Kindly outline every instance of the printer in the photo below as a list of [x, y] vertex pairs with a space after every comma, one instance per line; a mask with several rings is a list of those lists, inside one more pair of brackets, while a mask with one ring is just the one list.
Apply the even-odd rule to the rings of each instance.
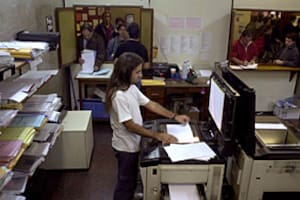
[[[209, 120], [204, 122], [195, 122], [190, 124], [193, 131], [194, 136], [198, 136], [200, 141], [205, 141], [216, 154], [217, 156], [207, 161], [203, 161], [196, 159], [190, 159], [176, 162], [172, 162], [168, 156], [162, 144], [154, 140], [147, 138], [143, 138], [142, 142], [140, 164], [140, 169], [144, 193], [144, 200], [150, 200], [167, 199], [169, 193], [168, 184], [191, 184], [196, 185], [198, 189], [199, 197], [210, 200], [220, 200], [227, 157], [232, 156], [235, 144], [234, 139], [234, 129], [233, 122], [235, 115], [234, 109], [236, 105], [238, 94], [228, 85], [225, 82], [220, 75], [213, 73], [211, 79], [209, 101]], [[166, 124], [175, 123], [174, 121], [158, 119], [151, 121], [145, 121], [144, 127], [157, 131], [165, 131]]]
[[[232, 199], [249, 200], [300, 199], [300, 134], [298, 130], [289, 126], [284, 130], [275, 130], [271, 127], [266, 130], [261, 130], [255, 126], [257, 121], [261, 121], [270, 122], [267, 116], [256, 117], [255, 106], [256, 101], [255, 90], [242, 81], [230, 68], [226, 67], [215, 68], [210, 80], [209, 109], [209, 117], [208, 121], [202, 121], [192, 125], [194, 134], [198, 134], [200, 140], [206, 142], [217, 155], [216, 157], [208, 161], [201, 161], [192, 159], [176, 162], [171, 161], [161, 144], [148, 138], [143, 138], [141, 151], [140, 168], [143, 185], [144, 195], [145, 200], [161, 199], [168, 195], [168, 184], [196, 184], [199, 192], [203, 199], [221, 199], [221, 191], [223, 183], [223, 179], [233, 188], [234, 196]], [[158, 119], [151, 121], [145, 122], [145, 127], [155, 130], [163, 131], [164, 124], [173, 122]]]
[[236, 73], [227, 67], [223, 67], [218, 70], [222, 77], [238, 94], [234, 112], [237, 116], [235, 118], [233, 136], [237, 145], [233, 152], [232, 156], [227, 160], [226, 173], [226, 178], [233, 187], [234, 191], [234, 199], [247, 200], [265, 200], [288, 199], [300, 199], [300, 135], [298, 131], [294, 130], [292, 126], [285, 128], [281, 127], [282, 123], [288, 125], [285, 121], [281, 121], [274, 116], [256, 116], [255, 109], [255, 91], [241, 80]]
[[[147, 138], [143, 138], [142, 143], [140, 165], [140, 170], [143, 186], [144, 200], [151, 200], [168, 199], [170, 195], [169, 192], [169, 184], [191, 184], [197, 186], [199, 198], [212, 199], [221, 200], [221, 191], [223, 183], [223, 177], [225, 166], [225, 162], [222, 156], [218, 155], [214, 158], [208, 161], [194, 160], [189, 160], [174, 162], [171, 161], [164, 149], [162, 144], [155, 140]], [[164, 131], [166, 124], [172, 124], [173, 122], [169, 120], [159, 119], [145, 122], [145, 127], [151, 128], [157, 131]], [[191, 124], [192, 129], [195, 136], [197, 135], [201, 138], [199, 127], [202, 125], [198, 124]]]
[[50, 50], [55, 50], [57, 47], [60, 41], [60, 34], [57, 32], [33, 32], [25, 31], [21, 31], [16, 34], [16, 39], [22, 41], [40, 41], [49, 43]]

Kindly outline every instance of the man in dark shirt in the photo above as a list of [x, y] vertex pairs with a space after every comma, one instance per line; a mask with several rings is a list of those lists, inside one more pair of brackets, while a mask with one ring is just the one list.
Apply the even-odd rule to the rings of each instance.
[[289, 66], [298, 66], [299, 64], [299, 51], [296, 45], [297, 34], [293, 32], [289, 33], [288, 33], [285, 38], [285, 47], [280, 51], [278, 55], [278, 59], [274, 60], [274, 64]]
[[125, 42], [120, 45], [117, 50], [114, 56], [114, 59], [117, 59], [122, 53], [127, 52], [132, 52], [137, 54], [143, 58], [144, 62], [143, 70], [144, 69], [148, 69], [150, 65], [149, 63], [148, 52], [145, 46], [139, 41], [140, 31], [139, 27], [137, 23], [134, 22], [128, 25], [127, 31], [129, 35], [129, 39]]

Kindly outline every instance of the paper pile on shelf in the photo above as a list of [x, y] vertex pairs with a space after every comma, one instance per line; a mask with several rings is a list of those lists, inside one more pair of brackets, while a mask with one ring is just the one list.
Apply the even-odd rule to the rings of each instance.
[[49, 50], [49, 44], [45, 42], [37, 42], [19, 41], [9, 41], [5, 42], [0, 42], [0, 51], [9, 52], [14, 58], [31, 59], [38, 57], [40, 55], [45, 52]]
[[[0, 169], [0, 190], [2, 190], [6, 184], [10, 181], [13, 175], [13, 173], [7, 168], [3, 166], [1, 166]], [[0, 200], [2, 196], [1, 194], [0, 198]]]
[[1, 51], [0, 49], [0, 65], [13, 65], [14, 63], [14, 56], [13, 58], [9, 52]]
[[27, 146], [26, 147], [31, 143], [36, 132], [34, 128], [30, 127], [7, 127], [9, 128], [2, 129], [2, 133], [0, 136], [0, 140], [7, 141], [19, 140], [23, 142], [23, 146]]
[[27, 97], [31, 96], [44, 84], [48, 81], [51, 77], [52, 76], [57, 74], [58, 70], [43, 70], [41, 71], [29, 71], [21, 76], [13, 80], [8, 80], [0, 82], [1, 94], [2, 98], [2, 102], [5, 103], [5, 101], [11, 101], [15, 102], [20, 103], [26, 99]]
[[17, 115], [18, 111], [19, 110], [6, 109], [8, 110], [0, 110], [0, 127], [4, 128], [8, 126], [15, 116]]
[[22, 147], [22, 141], [16, 140], [12, 140], [14, 141], [0, 141], [0, 165], [4, 165], [6, 166], [17, 156], [20, 151]]

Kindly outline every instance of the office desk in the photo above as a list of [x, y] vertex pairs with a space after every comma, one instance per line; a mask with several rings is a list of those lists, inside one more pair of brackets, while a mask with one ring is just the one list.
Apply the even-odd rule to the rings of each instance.
[[[201, 78], [198, 84], [194, 85], [181, 80], [176, 81], [172, 80], [166, 80], [165, 85], [161, 86], [142, 86], [142, 90], [146, 96], [147, 96], [152, 100], [157, 102], [165, 106], [170, 106], [172, 99], [172, 95], [177, 95], [186, 97], [193, 96], [193, 105], [197, 106], [199, 110], [199, 120], [206, 120], [208, 113], [207, 108], [208, 110], [208, 102], [209, 88], [207, 82], [208, 78]], [[144, 119], [147, 120], [157, 119], [158, 116], [148, 111], [144, 110]]]
[[257, 69], [245, 70], [234, 70], [235, 73], [247, 84], [251, 87], [255, 89], [256, 93], [256, 111], [273, 111], [274, 104], [277, 100], [286, 98], [294, 95], [297, 78], [296, 74], [300, 71], [300, 68], [294, 67], [279, 66], [265, 65], [259, 65]]
[[104, 64], [103, 63], [102, 68], [108, 68], [112, 70], [108, 73], [103, 75], [95, 75], [78, 73], [76, 77], [76, 79], [78, 82], [78, 92], [80, 105], [80, 109], [82, 108], [83, 104], [83, 99], [87, 97], [87, 86], [90, 85], [102, 85], [106, 87], [107, 84], [109, 79], [110, 79], [113, 69], [113, 64]]

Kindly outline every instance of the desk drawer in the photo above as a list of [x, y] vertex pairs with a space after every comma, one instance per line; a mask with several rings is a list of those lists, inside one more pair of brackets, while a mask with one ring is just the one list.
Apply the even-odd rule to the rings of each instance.
[[147, 96], [151, 99], [156, 98], [164, 98], [164, 88], [162, 87], [151, 87], [147, 88], [144, 88], [144, 92], [146, 96]]

